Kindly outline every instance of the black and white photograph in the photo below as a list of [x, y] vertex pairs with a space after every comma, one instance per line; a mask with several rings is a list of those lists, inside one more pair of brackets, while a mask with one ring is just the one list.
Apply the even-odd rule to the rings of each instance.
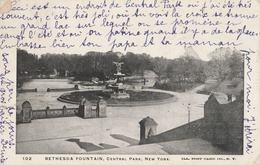
[[129, 52], [125, 54], [109, 51], [104, 53], [92, 51], [87, 52], [83, 55], [57, 54], [46, 53], [41, 55], [31, 54], [24, 50], [17, 49], [17, 142], [16, 153], [21, 154], [75, 154], [79, 153], [92, 154], [143, 154], [154, 155], [177, 154], [237, 155], [243, 154], [243, 119], [244, 59], [243, 54], [234, 48], [222, 47], [211, 51], [208, 55], [209, 61], [201, 60], [198, 53], [194, 51], [192, 47], [184, 47], [184, 54], [174, 59], [168, 59], [164, 57], [152, 57], [146, 53], [138, 54]]

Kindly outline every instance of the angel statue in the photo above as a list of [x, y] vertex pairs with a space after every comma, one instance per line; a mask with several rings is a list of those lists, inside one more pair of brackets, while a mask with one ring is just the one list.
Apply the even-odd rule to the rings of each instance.
[[121, 65], [125, 63], [124, 62], [118, 63], [120, 62], [113, 62], [116, 66], [117, 68], [116, 70], [118, 75], [119, 74], [121, 73]]

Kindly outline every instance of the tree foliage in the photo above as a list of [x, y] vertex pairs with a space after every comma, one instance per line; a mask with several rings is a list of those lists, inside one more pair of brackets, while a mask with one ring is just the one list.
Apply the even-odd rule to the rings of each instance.
[[124, 65], [122, 67], [122, 72], [128, 75], [143, 75], [145, 70], [152, 70], [152, 66], [151, 57], [146, 54], [136, 54], [129, 52], [125, 56], [120, 56], [120, 54], [111, 51], [103, 53], [104, 52], [96, 52], [92, 51], [88, 52], [83, 55], [79, 55], [75, 54], [71, 55], [63, 53], [64, 54], [49, 54], [51, 53], [42, 54], [38, 60], [38, 56], [30, 54], [23, 50], [17, 50], [18, 58], [18, 70], [29, 71], [31, 76], [42, 75], [49, 75], [54, 74], [55, 69], [59, 72], [59, 76], [64, 77], [67, 72], [69, 73], [69, 76], [73, 76], [80, 80], [89, 80], [93, 77], [97, 77], [103, 81], [109, 77], [113, 77], [116, 69], [116, 67], [112, 62], [124, 62]]
[[33, 54], [29, 54], [27, 51], [18, 49], [17, 52], [17, 73], [20, 74], [32, 75], [36, 74], [36, 72], [38, 67], [37, 63], [38, 65], [38, 56]]
[[170, 81], [171, 84], [178, 84], [176, 88], [183, 84], [203, 83], [208, 77], [215, 77], [221, 80], [232, 79], [239, 76], [243, 76], [243, 57], [241, 53], [235, 49], [231, 50], [230, 48], [218, 48], [208, 54], [210, 61], [202, 61], [192, 47], [184, 47], [185, 51], [183, 55], [178, 58], [172, 59], [167, 59], [163, 57], [155, 57], [153, 58], [149, 55], [144, 53], [140, 54], [128, 52], [124, 55], [122, 53], [109, 51], [110, 52], [99, 52], [91, 51], [87, 52], [83, 55], [61, 53], [63, 54], [53, 54], [49, 53], [43, 54], [39, 57], [37, 55], [31, 54], [26, 51], [18, 49], [17, 52], [17, 69], [18, 77], [22, 76], [26, 73], [29, 76], [39, 77], [39, 75], [46, 75], [44, 77], [58, 72], [60, 77], [71, 76], [76, 78], [76, 80], [90, 80], [94, 77], [96, 77], [100, 80], [106, 80], [114, 76], [117, 67], [112, 62], [125, 62], [122, 66], [122, 72], [128, 76], [135, 75], [140, 76], [144, 76], [144, 70], [150, 70], [154, 71], [158, 78], [158, 83], [164, 80]]
[[233, 51], [229, 48], [225, 48], [221, 47], [216, 49], [210, 53], [209, 54], [210, 61], [207, 64], [205, 70], [206, 75], [208, 76], [215, 77], [220, 80], [222, 81], [228, 78], [231, 79], [238, 76], [241, 72], [243, 69], [243, 57], [241, 53], [235, 49]]
[[152, 59], [152, 65], [153, 71], [157, 74], [158, 78], [158, 81], [160, 81], [162, 77], [166, 77], [167, 71], [168, 60], [166, 58], [162, 57], [156, 57]]
[[203, 82], [205, 81], [204, 68], [204, 64], [202, 61], [191, 56], [180, 56], [182, 57], [173, 60], [168, 64], [167, 69], [167, 77], [170, 78], [171, 81], [176, 82], [182, 83], [199, 82]]

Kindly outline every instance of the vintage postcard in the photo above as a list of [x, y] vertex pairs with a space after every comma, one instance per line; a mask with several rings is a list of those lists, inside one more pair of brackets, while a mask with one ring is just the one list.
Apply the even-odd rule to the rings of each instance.
[[59, 0], [55, 1], [41, 0], [0, 0], [0, 75], [1, 80], [0, 95], [1, 99], [0, 110], [1, 164], [41, 165], [56, 164], [68, 165], [73, 164], [219, 164], [241, 164], [256, 165], [260, 164], [259, 141], [259, 98], [260, 22], [260, 2], [256, 0], [200, 0], [196, 1], [182, 0]]

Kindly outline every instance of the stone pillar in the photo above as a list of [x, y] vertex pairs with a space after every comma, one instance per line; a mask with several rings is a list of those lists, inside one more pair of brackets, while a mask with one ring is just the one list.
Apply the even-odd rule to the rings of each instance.
[[78, 114], [79, 116], [85, 119], [86, 118], [91, 118], [91, 106], [92, 108], [91, 101], [90, 103], [87, 99], [83, 98], [82, 99], [80, 103]]
[[21, 114], [22, 118], [22, 123], [31, 123], [32, 117], [32, 109], [31, 105], [29, 101], [25, 101], [24, 103], [23, 101]]
[[84, 115], [84, 104], [86, 101], [86, 99], [82, 96], [81, 100], [79, 105], [78, 114], [79, 117], [83, 117]]
[[66, 115], [66, 111], [67, 109], [65, 105], [63, 107], [63, 114], [64, 118]]
[[149, 117], [147, 117], [143, 119], [139, 122], [140, 126], [140, 140], [139, 144], [145, 144], [147, 139], [151, 136], [157, 135], [156, 134], [156, 129], [158, 124], [153, 120], [155, 119], [153, 119], [148, 116]]
[[48, 114], [48, 110], [49, 112], [50, 108], [48, 105], [46, 108], [46, 117], [47, 119], [49, 115]]
[[106, 113], [107, 109], [106, 110], [107, 104], [107, 102], [101, 97], [99, 97], [99, 99], [97, 103], [96, 112], [96, 116], [99, 117], [106, 117]]

